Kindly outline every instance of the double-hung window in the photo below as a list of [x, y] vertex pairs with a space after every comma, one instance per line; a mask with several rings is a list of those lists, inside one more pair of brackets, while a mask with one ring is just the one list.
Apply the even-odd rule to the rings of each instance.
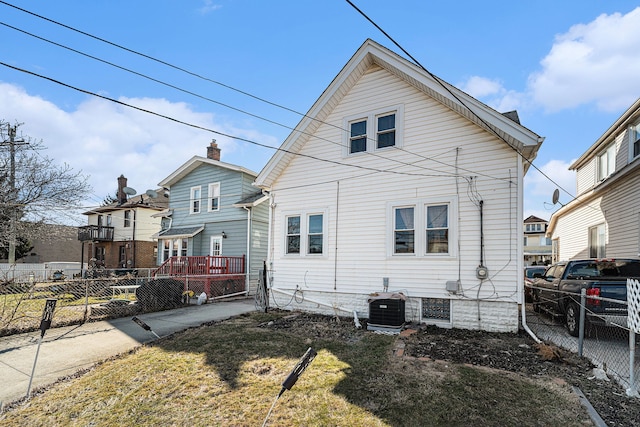
[[383, 148], [395, 146], [395, 141], [396, 131], [395, 127], [396, 117], [395, 113], [393, 114], [389, 114], [377, 117], [377, 136], [376, 141], [378, 149]]
[[605, 257], [605, 224], [600, 224], [589, 228], [589, 237], [588, 241], [589, 247], [589, 258], [600, 258]]
[[456, 248], [452, 243], [456, 238], [456, 231], [451, 222], [451, 218], [455, 218], [456, 198], [448, 198], [444, 200], [436, 200], [424, 199], [395, 203], [390, 201], [387, 205], [389, 218], [388, 223], [390, 230], [387, 252], [389, 256], [410, 256], [425, 257], [456, 256]]
[[397, 105], [392, 107], [383, 108], [368, 112], [344, 118], [343, 125], [344, 128], [343, 137], [344, 148], [343, 155], [347, 156], [359, 153], [370, 152], [381, 150], [391, 147], [400, 147], [402, 144], [402, 128], [404, 109], [403, 105]]
[[449, 252], [449, 230], [448, 209], [448, 205], [445, 204], [441, 205], [426, 205], [426, 253], [428, 254], [439, 253], [440, 254]]
[[630, 148], [631, 160], [635, 159], [636, 157], [640, 156], [640, 124], [637, 124], [630, 133], [631, 137], [630, 144]]
[[208, 187], [208, 212], [216, 211], [220, 210], [220, 183], [211, 183]]
[[367, 120], [359, 120], [350, 123], [349, 153], [350, 154], [358, 153], [359, 152], [363, 152], [367, 150]]
[[413, 254], [415, 249], [414, 207], [401, 207], [395, 209], [394, 228], [394, 254]]
[[615, 170], [616, 152], [616, 144], [612, 143], [607, 149], [598, 156], [598, 180], [600, 181], [606, 178], [612, 174]]
[[308, 244], [308, 254], [323, 254], [323, 214], [313, 214], [308, 216], [308, 239], [307, 237]]
[[130, 227], [131, 225], [131, 210], [125, 210], [124, 213], [124, 222], [123, 226], [126, 227]]
[[296, 212], [285, 216], [285, 222], [286, 226], [285, 235], [285, 255], [312, 256], [320, 256], [326, 254], [326, 222], [326, 212], [322, 211], [306, 211], [301, 212]]
[[200, 186], [196, 186], [191, 188], [190, 197], [190, 214], [193, 214], [200, 213], [201, 193], [201, 188]]
[[288, 216], [286, 219], [287, 228], [286, 235], [286, 254], [300, 254], [300, 238], [301, 240], [300, 231], [300, 215], [297, 216]]

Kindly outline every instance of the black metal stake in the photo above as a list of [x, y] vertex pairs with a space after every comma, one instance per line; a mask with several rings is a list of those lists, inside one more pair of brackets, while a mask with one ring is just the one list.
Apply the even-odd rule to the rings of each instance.
[[132, 319], [132, 320], [144, 329], [150, 332], [158, 338], [160, 338], [160, 336], [154, 332], [148, 324], [147, 324], [142, 320], [135, 316]]
[[37, 362], [38, 357], [41, 344], [43, 340], [46, 330], [50, 328], [52, 321], [53, 315], [57, 301], [57, 299], [47, 299], [43, 311], [40, 327], [41, 334], [38, 343], [37, 349], [27, 390], [26, 397], [29, 398], [33, 379]]

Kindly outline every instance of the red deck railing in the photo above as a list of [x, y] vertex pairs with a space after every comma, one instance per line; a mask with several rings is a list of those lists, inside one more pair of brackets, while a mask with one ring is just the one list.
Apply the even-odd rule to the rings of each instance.
[[168, 259], [154, 271], [153, 277], [164, 276], [164, 277], [189, 276], [212, 276], [234, 274], [245, 274], [245, 255], [233, 257], [225, 256], [175, 256]]

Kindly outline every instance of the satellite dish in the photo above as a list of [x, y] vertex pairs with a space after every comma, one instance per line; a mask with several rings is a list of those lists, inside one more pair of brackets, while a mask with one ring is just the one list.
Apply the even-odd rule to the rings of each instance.
[[125, 194], [130, 195], [134, 195], [136, 194], [136, 190], [130, 187], [124, 187], [122, 190]]
[[146, 195], [147, 195], [152, 198], [157, 198], [158, 196], [157, 192], [153, 190], [150, 189], [146, 191]]
[[555, 189], [552, 196], [552, 202], [554, 205], [558, 203], [559, 199], [559, 189]]

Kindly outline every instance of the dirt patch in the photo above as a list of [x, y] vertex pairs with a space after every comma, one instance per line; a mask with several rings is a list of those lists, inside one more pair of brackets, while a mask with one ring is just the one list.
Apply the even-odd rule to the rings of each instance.
[[[396, 356], [407, 360], [442, 361], [488, 368], [515, 373], [539, 381], [548, 383], [550, 387], [568, 385], [578, 387], [608, 426], [631, 426], [640, 424], [640, 399], [627, 397], [624, 389], [614, 381], [606, 381], [593, 378], [593, 365], [586, 359], [550, 344], [539, 345], [524, 331], [515, 334], [439, 328], [434, 326], [410, 325], [407, 330], [396, 338]], [[366, 330], [366, 321], [361, 321], [362, 329], [355, 328], [353, 319], [294, 312], [263, 324], [271, 328], [282, 329], [314, 339], [340, 339], [346, 342], [357, 342], [365, 333], [376, 333]]]

